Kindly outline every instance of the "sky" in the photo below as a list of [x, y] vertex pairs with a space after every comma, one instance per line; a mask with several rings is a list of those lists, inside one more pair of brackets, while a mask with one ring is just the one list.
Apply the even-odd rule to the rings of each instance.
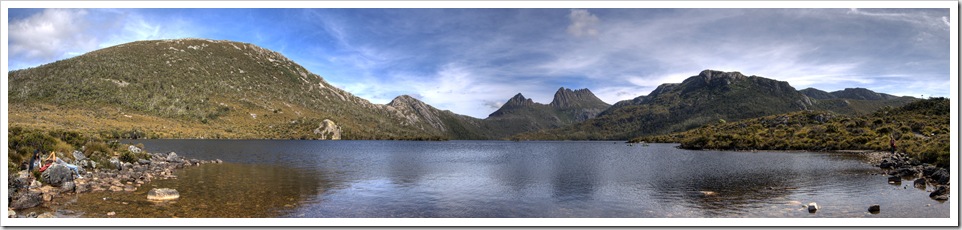
[[706, 69], [740, 72], [788, 82], [797, 89], [812, 87], [827, 91], [858, 87], [895, 95], [922, 97], [937, 96], [950, 97], [950, 18], [948, 9], [508, 9], [13, 9], [9, 9], [9, 70], [23, 69], [79, 55], [95, 50], [138, 40], [197, 38], [246, 42], [277, 51], [338, 87], [378, 104], [386, 104], [399, 95], [411, 95], [437, 108], [484, 119], [517, 93], [547, 105], [560, 87], [575, 89], [587, 88], [608, 104], [648, 94], [662, 83], [677, 83]]

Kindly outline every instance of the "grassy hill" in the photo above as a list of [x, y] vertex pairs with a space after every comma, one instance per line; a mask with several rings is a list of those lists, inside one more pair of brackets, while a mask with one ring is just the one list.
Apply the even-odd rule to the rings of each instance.
[[402, 119], [391, 114], [381, 105], [374, 104], [335, 87], [278, 53], [245, 43], [196, 39], [179, 39], [132, 42], [91, 52], [86, 54], [33, 68], [9, 72], [10, 125], [46, 129], [59, 128], [120, 137], [199, 138], [318, 138], [313, 130], [319, 128], [323, 120], [329, 119], [341, 128], [343, 139], [402, 139], [435, 138], [440, 134], [421, 131], [402, 124]]

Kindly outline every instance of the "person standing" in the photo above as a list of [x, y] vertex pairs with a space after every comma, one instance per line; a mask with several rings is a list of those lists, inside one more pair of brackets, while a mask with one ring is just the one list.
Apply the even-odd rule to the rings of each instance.
[[895, 154], [897, 149], [896, 142], [894, 135], [890, 135], [890, 146], [892, 154]]

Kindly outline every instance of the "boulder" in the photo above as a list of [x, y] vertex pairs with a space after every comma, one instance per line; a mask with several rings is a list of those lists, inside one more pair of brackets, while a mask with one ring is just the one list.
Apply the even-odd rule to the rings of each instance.
[[115, 169], [119, 170], [123, 170], [123, 162], [122, 162], [116, 157], [112, 157], [109, 161], [109, 162]]
[[76, 150], [72, 152], [72, 154], [74, 158], [74, 162], [77, 163], [78, 163], [86, 159], [87, 159], [85, 155], [81, 152]]
[[878, 204], [872, 204], [868, 209], [869, 212], [875, 214], [876, 214], [880, 212], [880, 205]]
[[141, 165], [148, 165], [152, 162], [149, 160], [143, 159], [139, 159], [138, 162]]
[[948, 200], [949, 196], [949, 187], [945, 185], [939, 185], [936, 190], [929, 194], [930, 198], [937, 200]]
[[63, 183], [62, 187], [61, 185], [60, 193], [71, 193], [75, 192], [76, 185], [73, 181], [69, 181], [64, 183]]
[[918, 178], [920, 179], [916, 179], [913, 183], [913, 186], [917, 188], [924, 189], [926, 188], [926, 182], [924, 178]]
[[160, 201], [177, 199], [180, 197], [178, 191], [173, 189], [167, 188], [155, 188], [150, 190], [147, 194], [147, 199], [150, 200]]
[[142, 152], [142, 149], [139, 148], [135, 146], [132, 145], [128, 147], [128, 150], [133, 153], [137, 153], [138, 154]]
[[918, 171], [914, 168], [908, 167], [904, 167], [899, 169], [897, 175], [901, 177], [906, 177], [910, 176], [913, 177], [918, 174]]
[[74, 177], [74, 172], [65, 166], [60, 164], [53, 164], [44, 171], [41, 175], [41, 181], [52, 186], [56, 187], [60, 187], [65, 183], [69, 181], [73, 181]]
[[178, 157], [178, 155], [174, 152], [170, 152], [166, 157], [166, 161], [170, 162], [174, 162]]
[[32, 191], [23, 191], [13, 196], [9, 207], [16, 210], [29, 208], [34, 207], [40, 205], [42, 201], [42, 197], [40, 192]]
[[815, 213], [819, 208], [817, 204], [818, 203], [812, 202], [808, 204], [808, 211], [811, 213]]
[[933, 174], [929, 177], [932, 178], [936, 183], [944, 185], [948, 183], [950, 179], [950, 175], [948, 171], [946, 169], [942, 168], [941, 168], [932, 173]]
[[939, 168], [934, 166], [929, 165], [925, 165], [922, 169], [923, 175], [926, 177], [931, 177], [935, 172], [939, 170]]
[[885, 169], [890, 169], [895, 167], [895, 165], [887, 160], [883, 160], [880, 164], [879, 167]]

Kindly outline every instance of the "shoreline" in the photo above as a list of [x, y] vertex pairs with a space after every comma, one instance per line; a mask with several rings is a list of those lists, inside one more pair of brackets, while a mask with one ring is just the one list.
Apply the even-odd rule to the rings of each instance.
[[[178, 179], [174, 172], [185, 167], [224, 163], [220, 159], [208, 160], [189, 159], [178, 155], [174, 152], [168, 153], [147, 153], [151, 159], [141, 159], [134, 163], [112, 162], [117, 169], [105, 169], [97, 168], [81, 171], [82, 177], [78, 178], [65, 166], [54, 164], [43, 175], [60, 173], [54, 171], [65, 171], [67, 175], [48, 175], [54, 178], [68, 178], [54, 183], [42, 183], [27, 170], [23, 170], [9, 176], [8, 192], [8, 198], [11, 202], [8, 207], [9, 218], [56, 218], [64, 199], [69, 197], [86, 193], [107, 191], [116, 192], [133, 192], [154, 180]], [[32, 210], [38, 208], [47, 208], [52, 210], [38, 214], [36, 212], [22, 213], [26, 210]], [[53, 168], [62, 168], [67, 170], [57, 170]], [[79, 163], [82, 159], [73, 163]]]

